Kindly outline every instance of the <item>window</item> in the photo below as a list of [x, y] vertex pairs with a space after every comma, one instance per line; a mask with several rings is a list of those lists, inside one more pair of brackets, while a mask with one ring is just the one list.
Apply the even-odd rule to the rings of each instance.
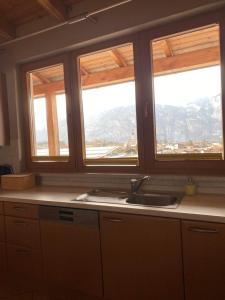
[[56, 56], [23, 65], [22, 71], [25, 95], [24, 118], [26, 134], [25, 143], [28, 169], [41, 172], [56, 171], [65, 172], [69, 171], [131, 173], [203, 175], [210, 172], [219, 175], [225, 175], [224, 145], [225, 141], [225, 104], [225, 76], [224, 72], [225, 48], [225, 32], [223, 13], [217, 12], [186, 19], [148, 30], [92, 45]]
[[116, 47], [94, 53], [90, 53], [79, 58], [81, 89], [82, 95], [84, 148], [85, 150], [84, 157], [86, 164], [125, 164], [138, 165], [137, 135], [136, 114], [135, 84], [134, 77], [134, 68], [133, 47], [131, 43], [125, 45]]
[[220, 50], [219, 25], [213, 25], [207, 27], [162, 38], [153, 40], [151, 44], [153, 56], [153, 67], [154, 97], [155, 117], [156, 145], [155, 153], [158, 160], [209, 159], [223, 159], [223, 153], [222, 110], [221, 101], [221, 83], [220, 60]]
[[30, 105], [30, 110], [31, 114], [30, 118], [32, 159], [35, 161], [46, 160], [67, 160], [69, 155], [67, 124], [66, 102], [64, 82], [64, 70], [63, 63], [27, 72], [27, 79], [29, 83]]

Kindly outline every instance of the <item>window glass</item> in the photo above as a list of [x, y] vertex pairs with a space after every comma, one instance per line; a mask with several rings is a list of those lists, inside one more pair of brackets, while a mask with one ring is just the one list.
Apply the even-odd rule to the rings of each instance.
[[35, 144], [34, 142], [35, 150], [34, 148], [35, 155], [40, 156], [45, 156], [49, 155], [48, 142], [48, 132], [47, 125], [46, 104], [46, 100], [43, 96], [42, 98], [34, 98], [34, 120], [35, 126], [34, 124], [35, 130], [34, 129], [35, 135]]
[[31, 118], [30, 116], [31, 124], [32, 156], [36, 161], [36, 157], [46, 157], [47, 160], [52, 158], [56, 159], [61, 156], [64, 157], [69, 155], [67, 124], [66, 103], [64, 80], [64, 71], [63, 64], [56, 65], [32, 71], [28, 73], [28, 79], [30, 83], [30, 96]]
[[133, 51], [133, 44], [128, 44], [120, 47], [109, 49], [95, 53], [93, 53], [80, 57], [80, 69], [82, 98], [85, 144], [85, 158], [89, 160], [93, 159], [98, 160], [110, 160], [132, 159], [137, 161], [137, 139], [136, 110]]
[[221, 159], [223, 155], [221, 92], [220, 50], [219, 31], [219, 25], [214, 25], [209, 27], [165, 37], [152, 42], [154, 86], [155, 121], [156, 139], [156, 157], [159, 159], [171, 159], [190, 158], [205, 159], [209, 158], [214, 159]]

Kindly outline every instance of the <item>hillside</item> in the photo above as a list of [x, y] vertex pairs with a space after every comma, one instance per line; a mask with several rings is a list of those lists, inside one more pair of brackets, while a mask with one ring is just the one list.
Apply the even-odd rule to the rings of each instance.
[[[156, 105], [157, 134], [158, 142], [168, 143], [172, 142], [195, 141], [202, 141], [206, 140], [212, 142], [221, 142], [221, 120], [220, 97], [216, 97], [211, 99], [207, 98], [199, 99], [184, 106], [162, 105]], [[93, 141], [100, 142], [103, 144], [118, 143], [126, 143], [130, 138], [134, 138], [136, 134], [135, 113], [132, 106], [125, 107], [119, 107], [100, 114], [92, 121], [86, 120], [86, 141], [89, 143], [93, 143]], [[67, 141], [66, 126], [66, 122], [64, 120], [59, 123], [61, 140]], [[45, 135], [43, 130], [37, 132], [38, 141], [42, 143], [45, 142]]]

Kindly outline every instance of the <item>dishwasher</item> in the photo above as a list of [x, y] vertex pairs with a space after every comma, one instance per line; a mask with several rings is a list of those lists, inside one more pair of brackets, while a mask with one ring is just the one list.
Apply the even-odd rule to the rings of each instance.
[[100, 245], [99, 217], [97, 211], [47, 206], [40, 206], [40, 221], [44, 268], [45, 283], [48, 289], [63, 289], [69, 291], [77, 291], [89, 295], [97, 296], [101, 297], [103, 293], [102, 282], [101, 254]]

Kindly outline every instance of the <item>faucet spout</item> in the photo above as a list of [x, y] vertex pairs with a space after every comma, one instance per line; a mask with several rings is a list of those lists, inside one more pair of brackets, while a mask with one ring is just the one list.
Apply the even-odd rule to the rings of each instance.
[[131, 186], [131, 193], [134, 194], [138, 192], [143, 184], [147, 181], [148, 181], [152, 178], [149, 176], [145, 176], [139, 179], [132, 179], [130, 180]]

